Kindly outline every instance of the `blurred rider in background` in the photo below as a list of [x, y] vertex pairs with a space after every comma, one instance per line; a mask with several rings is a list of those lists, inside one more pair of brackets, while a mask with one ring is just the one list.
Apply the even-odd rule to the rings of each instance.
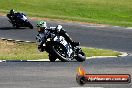
[[25, 14], [18, 12], [17, 12], [13, 9], [11, 9], [9, 13], [8, 12], [7, 16], [12, 22], [12, 23], [17, 22], [16, 18], [17, 20], [17, 17], [24, 18], [20, 16], [23, 16], [21, 15], [27, 16]]

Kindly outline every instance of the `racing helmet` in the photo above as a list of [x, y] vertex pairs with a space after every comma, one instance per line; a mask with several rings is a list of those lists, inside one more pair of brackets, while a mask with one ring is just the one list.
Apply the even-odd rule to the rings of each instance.
[[14, 8], [13, 10], [12, 8], [10, 11], [10, 14], [14, 14], [15, 12]]
[[37, 26], [38, 27], [43, 28], [47, 28], [47, 23], [44, 21], [38, 21]]
[[37, 26], [36, 24], [37, 28], [38, 33], [39, 32], [43, 32], [45, 28], [46, 30], [47, 26], [47, 23], [44, 21], [38, 21]]

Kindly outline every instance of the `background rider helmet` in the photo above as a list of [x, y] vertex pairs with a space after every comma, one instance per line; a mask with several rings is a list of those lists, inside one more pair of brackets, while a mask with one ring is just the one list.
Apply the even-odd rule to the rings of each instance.
[[14, 14], [15, 12], [14, 8], [13, 10], [12, 8], [10, 11], [10, 14]]

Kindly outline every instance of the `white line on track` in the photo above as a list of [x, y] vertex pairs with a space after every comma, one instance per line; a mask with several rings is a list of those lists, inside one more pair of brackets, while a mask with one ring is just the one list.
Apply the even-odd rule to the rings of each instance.
[[128, 27], [125, 29], [132, 29], [132, 27]]
[[103, 87], [69, 87], [72, 88], [105, 88]]
[[99, 25], [101, 26], [93, 25], [80, 25], [86, 27], [93, 28], [100, 27], [98, 28], [108, 27], [105, 25]]

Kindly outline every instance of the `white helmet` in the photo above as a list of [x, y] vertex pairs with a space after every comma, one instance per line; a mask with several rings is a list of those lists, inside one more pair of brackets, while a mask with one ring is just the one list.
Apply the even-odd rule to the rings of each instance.
[[57, 25], [56, 30], [57, 28], [57, 32], [60, 32], [61, 28], [62, 30], [62, 25]]

